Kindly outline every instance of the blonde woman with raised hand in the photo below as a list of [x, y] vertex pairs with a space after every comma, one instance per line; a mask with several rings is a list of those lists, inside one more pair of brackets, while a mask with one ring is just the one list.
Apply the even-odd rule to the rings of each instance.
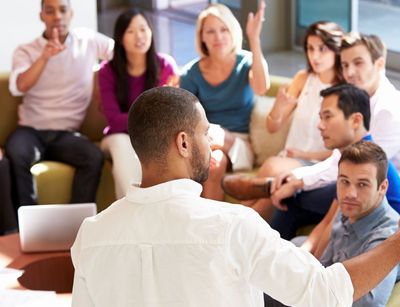
[[204, 185], [203, 196], [211, 199], [222, 200], [224, 196], [220, 183], [223, 176], [230, 167], [234, 170], [244, 170], [253, 168], [253, 154], [248, 137], [250, 116], [253, 105], [254, 94], [262, 95], [268, 90], [270, 83], [267, 63], [262, 53], [260, 42], [260, 35], [264, 18], [265, 3], [261, 2], [256, 14], [250, 13], [247, 20], [246, 31], [251, 52], [242, 50], [242, 31], [238, 22], [229, 9], [221, 4], [212, 4], [199, 14], [196, 27], [196, 47], [200, 57], [186, 65], [181, 77], [180, 86], [196, 95], [206, 111], [207, 118], [212, 125], [210, 133], [213, 138], [212, 145], [212, 161], [209, 174], [209, 178]]

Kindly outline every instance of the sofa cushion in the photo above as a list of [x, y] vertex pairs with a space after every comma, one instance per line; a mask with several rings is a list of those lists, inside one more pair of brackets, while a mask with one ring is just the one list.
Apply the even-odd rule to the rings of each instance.
[[276, 155], [283, 149], [288, 131], [290, 126], [291, 120], [287, 121], [279, 131], [275, 133], [270, 133], [266, 127], [266, 118], [271, 110], [275, 101], [275, 97], [265, 96], [255, 96], [254, 108], [251, 115], [250, 128], [250, 138], [255, 156], [255, 166], [259, 167], [268, 157]]
[[[31, 172], [35, 178], [38, 192], [38, 204], [57, 204], [69, 203], [71, 199], [71, 194], [75, 168], [65, 163], [53, 161], [42, 161], [31, 166]], [[115, 195], [113, 178], [111, 170], [112, 166], [110, 161], [106, 159], [102, 172], [96, 198], [97, 209], [99, 212], [108, 207], [111, 203], [115, 201]]]

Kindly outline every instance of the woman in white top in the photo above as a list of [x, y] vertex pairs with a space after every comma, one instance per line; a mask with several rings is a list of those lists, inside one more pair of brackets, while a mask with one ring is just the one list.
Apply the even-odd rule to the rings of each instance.
[[[285, 148], [278, 156], [270, 157], [264, 162], [257, 175], [261, 177], [271, 177], [304, 165], [310, 165], [317, 161], [327, 158], [331, 154], [323, 147], [323, 142], [317, 127], [319, 119], [319, 111], [322, 100], [320, 91], [342, 80], [340, 60], [340, 48], [343, 31], [336, 23], [321, 21], [308, 26], [304, 41], [304, 48], [307, 58], [308, 69], [299, 71], [293, 79], [292, 83], [280, 88], [273, 107], [267, 118], [267, 129], [272, 133], [282, 128], [285, 123], [292, 118], [291, 126], [286, 141]], [[268, 206], [265, 204], [270, 202], [266, 199], [261, 199], [251, 206], [268, 217], [268, 212], [263, 212]]]

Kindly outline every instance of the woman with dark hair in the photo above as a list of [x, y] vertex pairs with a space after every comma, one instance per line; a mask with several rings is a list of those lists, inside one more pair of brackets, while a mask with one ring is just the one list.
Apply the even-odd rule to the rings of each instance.
[[137, 9], [129, 9], [121, 14], [117, 19], [114, 30], [114, 37], [115, 43], [113, 59], [102, 66], [99, 72], [99, 82], [102, 108], [107, 120], [108, 124], [104, 131], [105, 136], [102, 141], [101, 148], [105, 153], [110, 155], [113, 162], [113, 173], [117, 198], [122, 198], [131, 182], [141, 182], [141, 168], [140, 163], [131, 145], [127, 131], [128, 112], [131, 105], [142, 92], [153, 87], [172, 84], [176, 79], [177, 71], [175, 62], [172, 57], [156, 52], [151, 25], [149, 20], [144, 13]]
[[[308, 68], [297, 73], [289, 85], [283, 86], [279, 89], [274, 105], [266, 120], [267, 129], [272, 133], [276, 132], [283, 127], [286, 122], [292, 119], [284, 149], [278, 156], [269, 157], [263, 164], [257, 173], [257, 177], [274, 177], [282, 173], [287, 172], [299, 167], [313, 164], [317, 161], [324, 160], [331, 154], [325, 147], [318, 127], [320, 106], [322, 101], [320, 94], [321, 90], [329, 87], [343, 80], [340, 59], [340, 49], [343, 32], [340, 26], [332, 22], [320, 21], [310, 25], [307, 29], [304, 40], [304, 51], [306, 55]], [[272, 207], [269, 199], [265, 198], [252, 202], [246, 204], [251, 206], [268, 220], [272, 213]], [[236, 180], [232, 176], [229, 180]]]

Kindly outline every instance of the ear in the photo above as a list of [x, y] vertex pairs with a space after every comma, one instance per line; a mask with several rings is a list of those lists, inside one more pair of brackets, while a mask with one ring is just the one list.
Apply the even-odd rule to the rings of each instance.
[[43, 10], [41, 10], [39, 14], [40, 19], [43, 23], [44, 22], [43, 15]]
[[381, 70], [385, 69], [386, 61], [384, 57], [381, 57], [376, 60], [374, 65], [376, 65], [376, 67], [380, 70]]
[[186, 132], [179, 132], [177, 136], [175, 141], [178, 153], [182, 156], [182, 157], [187, 158], [190, 156], [190, 149], [189, 151], [190, 145], [190, 139]]
[[382, 196], [386, 195], [387, 190], [389, 185], [388, 180], [389, 179], [385, 179], [380, 185], [378, 189], [380, 195], [381, 194]]
[[363, 117], [361, 113], [357, 112], [355, 113], [354, 113], [350, 116], [352, 127], [355, 130], [360, 129], [358, 128], [363, 127], [364, 123], [363, 122]]

